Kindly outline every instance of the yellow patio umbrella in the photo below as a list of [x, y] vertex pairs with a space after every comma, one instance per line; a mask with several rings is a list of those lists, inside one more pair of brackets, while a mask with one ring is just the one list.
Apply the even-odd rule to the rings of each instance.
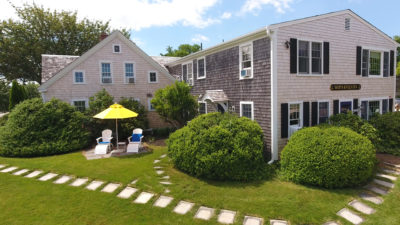
[[116, 126], [117, 146], [117, 151], [118, 149], [118, 124], [117, 120], [120, 119], [122, 119], [136, 117], [138, 116], [138, 113], [132, 111], [123, 107], [123, 106], [116, 103], [115, 103], [105, 110], [94, 116], [94, 118], [103, 119], [116, 119]]

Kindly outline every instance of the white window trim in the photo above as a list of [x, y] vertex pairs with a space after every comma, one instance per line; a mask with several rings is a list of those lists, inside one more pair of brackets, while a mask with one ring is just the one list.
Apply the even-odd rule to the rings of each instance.
[[240, 101], [240, 117], [241, 117], [243, 116], [242, 111], [242, 105], [245, 104], [250, 104], [251, 106], [251, 110], [252, 116], [251, 120], [254, 120], [254, 102], [252, 101]]
[[[112, 48], [113, 53], [117, 54], [121, 54], [122, 52], [121, 45], [119, 44], [114, 44], [113, 43]], [[118, 46], [119, 46], [119, 52], [115, 52], [115, 48], [113, 47]]]
[[[372, 101], [377, 101], [381, 102], [379, 103], [380, 105], [379, 112], [382, 116], [383, 108], [383, 100], [388, 100], [388, 107], [387, 105], [388, 109], [387, 108], [388, 112], [390, 111], [389, 104], [389, 98], [387, 97], [372, 97], [370, 98], [360, 98], [360, 100], [359, 98], [360, 106], [363, 101], [368, 101], [367, 118], [368, 120], [369, 118], [369, 102]], [[360, 110], [359, 116], [361, 117], [361, 112]]]
[[[136, 82], [136, 65], [134, 61], [126, 61], [123, 63], [124, 71], [124, 84], [134, 85]], [[127, 79], [126, 72], [127, 72], [126, 69], [126, 64], [133, 64], [133, 76], [135, 79], [135, 83], [128, 83], [126, 77]]]
[[[324, 73], [324, 41], [320, 40], [311, 39], [307, 38], [301, 38], [297, 40], [297, 53], [296, 51], [297, 57], [297, 76], [309, 76], [313, 77], [318, 76], [322, 76], [326, 75]], [[299, 70], [299, 42], [301, 41], [308, 42], [309, 44], [309, 73], [300, 73]], [[312, 73], [312, 42], [319, 43], [321, 44], [321, 73]]]
[[148, 103], [147, 101], [148, 105], [148, 111], [157, 111], [155, 109], [151, 109], [151, 100], [154, 98], [148, 98]]
[[[182, 82], [183, 80], [183, 67], [185, 64], [187, 69], [189, 67], [186, 65], [191, 64], [192, 64], [192, 85], [189, 85], [189, 83], [186, 83], [190, 86], [194, 86], [194, 79], [195, 81], [194, 76], [193, 61], [188, 61], [184, 63], [182, 63]], [[188, 78], [187, 81], [189, 80]], [[188, 76], [188, 73], [187, 74]]]
[[328, 119], [331, 115], [331, 109], [330, 111], [331, 104], [329, 100], [318, 100], [318, 107], [317, 112], [318, 110], [317, 114], [318, 112], [317, 116], [318, 116], [317, 120], [317, 124], [320, 124], [320, 111], [319, 104], [322, 103], [326, 103], [327, 101], [328, 105]]
[[79, 101], [85, 101], [85, 109], [88, 109], [89, 105], [88, 102], [89, 102], [88, 98], [72, 98], [70, 104], [74, 107], [75, 107], [74, 102]]
[[199, 105], [200, 103], [204, 103], [205, 105], [205, 114], [207, 114], [208, 113], [207, 108], [207, 102], [205, 101], [198, 101]]
[[[148, 71], [148, 83], [155, 83], [159, 83], [159, 79], [158, 72], [156, 71]], [[156, 81], [154, 82], [151, 81], [150, 78], [150, 73], [155, 73], [156, 75]]]
[[[99, 65], [100, 79], [100, 84], [103, 85], [112, 85], [114, 83], [113, 72], [113, 63], [112, 65], [111, 61], [100, 61]], [[112, 82], [110, 83], [103, 83], [102, 80], [102, 63], [108, 63], [110, 64], [110, 68], [111, 78]]]
[[[206, 77], [206, 57], [204, 56], [205, 57], [201, 57], [197, 59], [197, 77], [198, 81], [200, 79], [205, 79]], [[198, 61], [202, 59], [204, 59], [204, 75], [203, 77], [199, 77], [199, 66]]]
[[[239, 45], [239, 80], [253, 79], [254, 75], [253, 71], [254, 65], [253, 45], [253, 41], [251, 41]], [[241, 48], [244, 46], [248, 46], [246, 45], [250, 45], [251, 49], [251, 69], [250, 67], [251, 72], [251, 76], [249, 77], [243, 77], [241, 76], [242, 66], [242, 55]]]
[[[377, 47], [366, 46], [362, 46], [361, 57], [361, 62], [362, 64], [363, 54], [363, 50], [368, 50], [369, 57], [370, 57], [370, 53], [371, 51], [380, 52], [381, 56], [380, 69], [380, 75], [371, 75], [369, 74], [370, 66], [370, 60], [368, 57], [368, 64], [367, 77], [370, 78], [383, 78], [383, 70], [384, 56], [384, 52], [388, 52], [389, 54], [389, 58], [388, 73], [388, 77], [390, 77], [390, 49], [388, 49]], [[362, 78], [362, 73], [361, 76]], [[396, 63], [395, 65], [397, 65]]]
[[339, 102], [339, 106], [337, 107], [339, 107], [338, 111], [340, 115], [341, 111], [341, 103], [344, 102], [351, 102], [351, 111], [352, 113], [354, 108], [353, 104], [353, 102], [354, 104], [353, 99], [340, 99]]
[[[85, 70], [73, 70], [73, 84], [77, 84], [79, 85], [86, 84], [85, 74]], [[75, 75], [76, 72], [81, 72], [83, 75], [83, 82], [76, 82]]]
[[303, 102], [301, 101], [297, 101], [293, 102], [289, 102], [288, 105], [288, 128], [290, 125], [290, 105], [300, 104], [300, 115], [299, 113], [300, 126], [302, 129], [303, 125]]

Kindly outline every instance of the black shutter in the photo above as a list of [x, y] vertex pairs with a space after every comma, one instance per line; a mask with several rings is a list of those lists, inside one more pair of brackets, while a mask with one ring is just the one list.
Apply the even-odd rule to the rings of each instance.
[[324, 54], [324, 60], [323, 58], [324, 62], [323, 61], [324, 72], [322, 73], [326, 74], [329, 74], [329, 59], [330, 51], [329, 53], [330, 49], [329, 42], [324, 42], [323, 45], [324, 45], [323, 48], [324, 46], [324, 51], [323, 56]]
[[393, 110], [393, 100], [391, 97], [389, 100], [389, 112], [392, 112]]
[[356, 75], [361, 75], [361, 60], [362, 48], [361, 46], [357, 46], [356, 57]]
[[390, 64], [389, 62], [390, 70], [390, 76], [394, 76], [394, 67], [395, 63], [394, 58], [394, 52], [392, 49], [390, 52]]
[[314, 126], [318, 124], [318, 102], [312, 102], [312, 126]]
[[334, 100], [333, 102], [334, 106], [333, 104], [334, 110], [333, 109], [334, 115], [339, 114], [339, 100]]
[[353, 114], [356, 115], [359, 113], [356, 111], [358, 108], [358, 99], [353, 99], [353, 112], [354, 110]]
[[297, 39], [293, 38], [291, 38], [290, 41], [290, 73], [297, 73]]
[[310, 125], [310, 106], [309, 102], [303, 102], [303, 126], [305, 127], [309, 127]]
[[288, 103], [285, 103], [281, 104], [281, 138], [287, 138], [288, 136]]

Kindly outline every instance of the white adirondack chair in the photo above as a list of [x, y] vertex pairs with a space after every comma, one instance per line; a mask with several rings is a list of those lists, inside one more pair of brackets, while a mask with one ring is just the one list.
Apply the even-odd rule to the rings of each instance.
[[111, 151], [111, 147], [112, 145], [111, 140], [113, 139], [112, 135], [112, 131], [109, 129], [107, 129], [102, 131], [102, 137], [96, 138], [97, 144], [95, 148], [95, 154], [107, 154], [110, 149]]
[[128, 141], [127, 152], [130, 153], [138, 153], [140, 148], [142, 147], [142, 140], [144, 136], [143, 135], [143, 130], [139, 128], [137, 128], [133, 130], [132, 136], [128, 137]]

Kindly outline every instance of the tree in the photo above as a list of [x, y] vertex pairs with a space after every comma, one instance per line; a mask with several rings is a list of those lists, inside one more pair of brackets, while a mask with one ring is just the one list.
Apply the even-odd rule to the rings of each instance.
[[183, 57], [190, 54], [198, 51], [201, 50], [201, 46], [197, 44], [189, 45], [191, 44], [182, 44], [178, 46], [178, 49], [174, 49], [170, 46], [169, 45], [166, 49], [167, 53], [165, 54], [159, 54], [162, 56], [168, 56], [179, 57]]
[[[400, 62], [400, 47], [398, 47], [397, 50], [397, 55], [398, 53], [397, 58], [397, 62]], [[394, 38], [394, 40], [400, 44], [400, 36], [395, 35]]]
[[[101, 34], [110, 32], [109, 22], [91, 21], [86, 18], [78, 21], [77, 12], [61, 11], [51, 11], [33, 3], [32, 5], [24, 4], [23, 7], [17, 7], [13, 5], [19, 18], [15, 20], [11, 19], [0, 21], [0, 74], [3, 74], [7, 80], [21, 79], [24, 81], [36, 81], [41, 84], [41, 54], [76, 55], [81, 55], [99, 42], [99, 38]], [[127, 30], [121, 29], [125, 36], [129, 37]]]
[[175, 84], [170, 85], [162, 89], [157, 90], [154, 97], [151, 102], [151, 103], [161, 117], [166, 121], [177, 128], [183, 127], [185, 124], [196, 116], [198, 112], [198, 105], [197, 101], [194, 96], [190, 94], [191, 87], [185, 83], [176, 81]]
[[15, 79], [12, 83], [12, 86], [9, 95], [9, 111], [10, 111], [19, 103], [23, 101], [27, 98], [26, 93], [26, 92], [23, 86], [19, 85], [17, 81]]
[[0, 79], [0, 112], [4, 112], [8, 111], [9, 107], [9, 92], [10, 90], [9, 83], [2, 79]]

